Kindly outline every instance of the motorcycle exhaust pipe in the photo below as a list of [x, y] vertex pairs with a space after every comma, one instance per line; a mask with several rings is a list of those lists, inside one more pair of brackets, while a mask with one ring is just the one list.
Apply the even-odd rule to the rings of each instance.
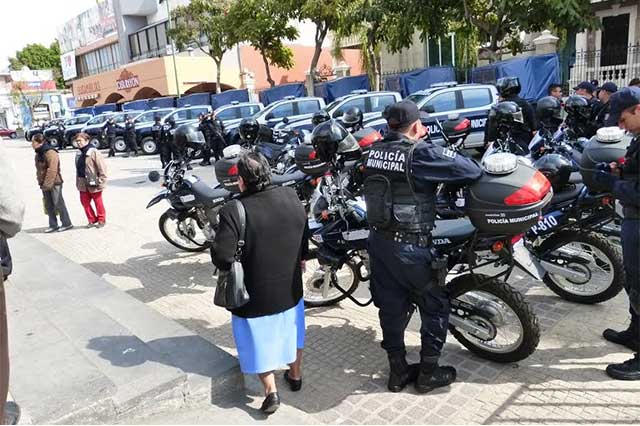
[[550, 273], [561, 276], [575, 282], [584, 283], [588, 281], [589, 277], [588, 275], [582, 272], [570, 268], [564, 267], [541, 259], [540, 263], [544, 270]]

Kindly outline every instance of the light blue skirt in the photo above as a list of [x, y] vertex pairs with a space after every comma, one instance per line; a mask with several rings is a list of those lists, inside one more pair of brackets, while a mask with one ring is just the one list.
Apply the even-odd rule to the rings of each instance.
[[302, 298], [297, 305], [281, 313], [253, 318], [244, 318], [232, 315], [232, 327], [238, 353], [241, 371], [246, 374], [257, 374], [275, 370], [295, 361], [297, 349], [303, 349], [305, 336], [304, 302]]

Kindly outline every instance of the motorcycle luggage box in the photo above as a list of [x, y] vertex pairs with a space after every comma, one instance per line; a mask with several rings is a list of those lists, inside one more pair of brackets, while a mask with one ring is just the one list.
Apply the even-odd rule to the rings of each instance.
[[353, 133], [354, 138], [355, 138], [363, 152], [363, 153], [368, 151], [373, 143], [378, 141], [382, 139], [382, 135], [376, 130], [372, 128], [366, 127]]
[[295, 148], [295, 161], [298, 168], [300, 170], [306, 174], [315, 177], [323, 176], [329, 169], [329, 164], [318, 159], [315, 151], [312, 145], [308, 144], [301, 144]]
[[228, 191], [235, 193], [239, 193], [240, 191], [238, 185], [238, 170], [237, 165], [239, 158], [238, 156], [230, 158], [223, 158], [215, 162], [214, 166], [216, 179]]
[[[499, 174], [486, 169], [480, 179], [466, 189], [465, 194], [465, 206], [466, 212], [472, 223], [481, 233], [497, 235], [515, 235], [523, 233], [538, 222], [542, 210], [549, 202], [553, 195], [550, 183], [545, 176], [534, 168], [520, 160], [514, 160], [514, 168], [507, 170], [501, 170]], [[510, 156], [514, 154], [495, 154], [491, 156], [505, 155]]]
[[584, 147], [580, 161], [580, 172], [583, 178], [583, 183], [586, 184], [590, 191], [595, 193], [606, 192], [606, 188], [596, 183], [594, 179], [594, 174], [598, 172], [596, 167], [598, 163], [607, 163], [616, 162], [625, 156], [626, 151], [631, 141], [630, 137], [625, 135], [624, 131], [616, 127], [600, 128], [597, 133]]

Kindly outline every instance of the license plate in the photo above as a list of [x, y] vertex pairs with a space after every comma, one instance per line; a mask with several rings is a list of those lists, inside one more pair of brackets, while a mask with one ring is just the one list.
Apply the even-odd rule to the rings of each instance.
[[180, 198], [181, 202], [185, 203], [189, 203], [190, 202], [195, 201], [195, 196], [190, 194], [182, 196], [180, 196]]
[[562, 214], [561, 212], [558, 211], [547, 214], [543, 218], [537, 222], [539, 223], [530, 228], [530, 229], [535, 235], [539, 235], [551, 230], [556, 227], [559, 223], [558, 219]]
[[345, 241], [355, 241], [360, 240], [367, 239], [369, 235], [369, 230], [367, 229], [362, 229], [364, 230], [359, 230], [343, 232], [342, 234]]
[[516, 264], [519, 267], [529, 274], [537, 280], [542, 280], [544, 272], [541, 266], [538, 261], [524, 245], [523, 240], [519, 240], [513, 247], [513, 257]]

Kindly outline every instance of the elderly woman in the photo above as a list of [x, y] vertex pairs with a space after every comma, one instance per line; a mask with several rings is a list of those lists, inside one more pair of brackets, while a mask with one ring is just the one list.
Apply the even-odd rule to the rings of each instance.
[[[105, 187], [107, 178], [106, 171], [106, 166], [103, 155], [96, 148], [89, 144], [89, 136], [85, 133], [79, 133], [74, 140], [80, 152], [76, 155], [76, 186], [80, 193], [80, 200], [88, 220], [88, 228], [96, 227], [101, 228], [105, 226], [106, 222], [106, 215], [102, 197], [102, 192]], [[92, 200], [95, 206], [95, 211], [91, 204]]]
[[[239, 199], [246, 212], [246, 232], [241, 261], [245, 272], [245, 284], [251, 300], [245, 305], [232, 311], [232, 326], [242, 372], [246, 374], [258, 374], [263, 385], [266, 397], [260, 410], [270, 415], [279, 408], [280, 402], [273, 371], [288, 364], [290, 368], [283, 376], [293, 392], [300, 390], [302, 384], [301, 371], [301, 360], [304, 341], [304, 305], [302, 297], [302, 261], [308, 249], [306, 234], [307, 219], [304, 209], [292, 188], [271, 186], [271, 172], [267, 160], [259, 153], [244, 153], [238, 161], [239, 186], [242, 193]], [[240, 228], [237, 208], [231, 202], [220, 210], [220, 224], [212, 250], [212, 261], [221, 271], [230, 269], [236, 251]]]

